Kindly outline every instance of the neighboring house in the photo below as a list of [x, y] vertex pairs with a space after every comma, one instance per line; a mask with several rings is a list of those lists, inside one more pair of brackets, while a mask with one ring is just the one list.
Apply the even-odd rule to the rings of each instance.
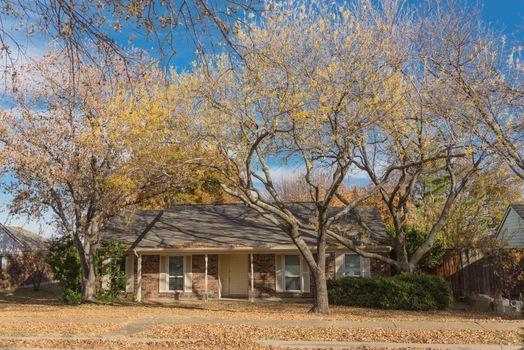
[[[126, 291], [133, 294], [138, 301], [145, 299], [213, 298], [234, 297], [250, 298], [259, 297], [311, 297], [313, 291], [308, 267], [290, 238], [273, 224], [253, 209], [241, 204], [226, 204], [222, 205], [178, 205], [166, 211], [145, 210], [121, 217], [103, 231], [103, 240], [117, 240], [129, 247], [125, 262], [126, 272], [130, 278]], [[337, 225], [342, 232], [366, 250], [385, 255], [390, 253], [389, 239], [377, 208], [363, 207], [359, 209], [360, 220], [370, 228], [370, 234], [362, 234], [355, 214], [348, 215]], [[326, 269], [328, 278], [352, 276], [389, 275], [389, 266], [375, 259], [361, 258], [337, 243], [329, 242]], [[293, 203], [292, 208], [294, 214], [306, 219], [312, 211], [312, 204]], [[308, 245], [315, 246], [315, 241], [313, 233], [302, 232]]]
[[32, 252], [41, 251], [46, 249], [47, 240], [41, 236], [20, 227], [6, 226], [0, 224], [0, 270], [6, 270], [8, 263], [8, 257], [15, 254], [25, 252]]
[[504, 239], [508, 244], [508, 248], [524, 248], [524, 204], [512, 204], [508, 206], [508, 207], [501, 223], [496, 233], [496, 237], [499, 239]]

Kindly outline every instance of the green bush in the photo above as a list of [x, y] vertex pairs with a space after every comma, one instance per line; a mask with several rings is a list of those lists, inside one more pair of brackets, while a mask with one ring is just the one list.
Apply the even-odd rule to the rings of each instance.
[[80, 304], [82, 300], [82, 296], [80, 291], [73, 289], [68, 288], [70, 289], [64, 289], [62, 293], [61, 299], [64, 303], [69, 304]]
[[446, 309], [452, 302], [452, 291], [447, 281], [440, 277], [424, 274], [417, 273], [413, 274], [403, 274], [390, 277], [373, 277], [369, 278], [353, 277], [346, 277], [341, 279], [328, 281], [328, 291], [330, 303], [337, 305], [341, 305], [391, 309], [420, 310], [427, 310]]
[[102, 243], [102, 248], [97, 256], [97, 276], [100, 280], [103, 274], [107, 276], [108, 282], [106, 286], [98, 291], [97, 297], [99, 300], [110, 301], [114, 301], [117, 299], [120, 292], [125, 290], [128, 280], [125, 270], [121, 265], [125, 260], [125, 253], [127, 249], [122, 243], [115, 241], [106, 241]]
[[82, 274], [80, 260], [78, 252], [74, 246], [72, 240], [67, 237], [61, 237], [51, 240], [46, 256], [46, 260], [50, 267], [56, 279], [60, 282], [63, 291], [61, 297], [62, 301], [66, 303], [80, 303], [81, 299], [82, 281]]

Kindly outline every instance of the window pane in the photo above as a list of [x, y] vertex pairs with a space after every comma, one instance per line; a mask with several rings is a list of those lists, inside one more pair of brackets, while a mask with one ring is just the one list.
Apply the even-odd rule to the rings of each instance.
[[169, 290], [176, 291], [182, 291], [184, 288], [184, 278], [182, 277], [169, 277]]
[[170, 256], [169, 259], [169, 275], [172, 276], [183, 276], [183, 257], [181, 256]]
[[294, 290], [300, 290], [300, 277], [285, 277], [285, 290], [289, 290], [287, 291]]
[[284, 262], [285, 290], [301, 290], [300, 275], [300, 257], [296, 255], [288, 255], [284, 257]]
[[344, 272], [345, 276], [360, 276], [360, 256], [356, 255], [346, 254], [345, 257], [345, 268]]
[[300, 276], [300, 261], [299, 256], [291, 255], [287, 256], [285, 256], [285, 276], [293, 277]]
[[184, 256], [170, 256], [169, 259], [168, 282], [168, 289], [172, 291], [180, 290], [184, 290], [184, 277], [183, 264]]

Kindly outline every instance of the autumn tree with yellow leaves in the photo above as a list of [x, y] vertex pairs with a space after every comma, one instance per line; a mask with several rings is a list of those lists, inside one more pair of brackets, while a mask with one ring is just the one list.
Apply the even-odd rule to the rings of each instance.
[[[258, 211], [277, 226], [295, 242], [314, 276], [316, 301], [312, 311], [328, 312], [325, 284], [325, 250], [328, 237], [363, 256], [387, 262], [401, 272], [412, 272], [431, 247], [448, 220], [453, 205], [472, 177], [492, 155], [489, 145], [472, 130], [470, 121], [480, 117], [475, 98], [448, 77], [462, 51], [446, 46], [446, 38], [465, 41], [481, 37], [482, 28], [472, 24], [476, 14], [440, 2], [437, 6], [411, 7], [395, 0], [374, 2], [363, 0], [341, 6], [316, 2], [298, 3], [270, 3], [271, 9], [245, 27], [238, 23], [234, 42], [238, 56], [232, 57], [224, 55], [208, 58], [206, 68], [198, 68], [195, 73], [203, 83], [201, 108], [222, 165], [224, 190]], [[359, 205], [377, 194], [392, 220], [395, 257], [386, 257], [364, 250], [347, 237], [337, 221], [350, 212], [357, 214]], [[406, 230], [411, 214], [409, 206], [416, 198], [416, 187], [421, 177], [436, 176], [445, 178], [444, 200], [437, 206], [425, 240], [409, 257], [406, 248]], [[307, 200], [314, 204], [309, 219], [298, 218], [282, 196], [272, 175], [272, 168], [283, 163], [302, 167]], [[351, 170], [359, 170], [368, 176], [371, 186], [357, 198], [346, 199], [339, 191]], [[317, 245], [313, 248], [306, 245], [302, 235], [303, 230], [316, 232]], [[338, 214], [327, 214], [335, 199], [344, 203]], [[482, 45], [477, 48], [479, 57], [490, 54], [491, 47]], [[328, 171], [330, 178], [319, 181], [315, 174]], [[465, 77], [472, 73], [466, 69], [460, 72]]]
[[191, 134], [190, 106], [185, 102], [192, 100], [184, 91], [165, 88], [163, 76], [147, 62], [129, 67], [117, 55], [101, 56], [97, 64], [77, 62], [75, 74], [65, 67], [68, 63], [59, 52], [51, 52], [33, 66], [24, 68], [24, 85], [20, 86], [16, 108], [0, 113], [0, 155], [2, 169], [10, 174], [15, 180], [6, 190], [14, 197], [10, 207], [12, 213], [25, 214], [34, 218], [50, 213], [60, 233], [70, 236], [79, 254], [82, 267], [82, 300], [93, 301], [96, 295], [95, 271], [96, 267], [95, 255], [100, 245], [100, 231], [106, 224], [126, 210], [150, 205], [159, 199], [175, 197], [196, 181], [203, 172], [194, 168], [206, 155]]
[[[195, 72], [202, 83], [201, 115], [206, 115], [210, 137], [221, 163], [224, 190], [258, 211], [292, 239], [307, 263], [315, 281], [315, 301], [312, 312], [329, 313], [325, 271], [327, 237], [344, 228], [337, 225], [343, 217], [352, 211], [358, 216], [358, 204], [370, 196], [373, 191], [344, 204], [335, 214], [328, 210], [340, 196], [341, 187], [355, 159], [356, 152], [364, 134], [376, 123], [388, 118], [405, 104], [403, 94], [408, 85], [401, 74], [393, 68], [404, 55], [402, 43], [397, 40], [402, 37], [395, 21], [398, 9], [393, 2], [386, 7], [379, 7], [367, 2], [360, 2], [354, 7], [334, 6], [313, 2], [308, 4], [272, 3], [271, 8], [258, 22], [249, 23], [248, 28], [238, 27], [234, 43], [240, 58], [223, 55], [208, 59], [208, 64]], [[294, 163], [302, 168], [307, 200], [313, 204], [310, 219], [299, 218], [281, 195], [273, 178], [271, 167], [278, 162]], [[304, 230], [316, 232], [316, 247], [309, 247], [304, 240]], [[377, 254], [365, 251], [352, 243], [350, 248], [368, 257], [384, 258]], [[320, 183], [314, 174], [325, 169], [331, 176]], [[388, 176], [398, 168], [393, 164], [388, 171]]]

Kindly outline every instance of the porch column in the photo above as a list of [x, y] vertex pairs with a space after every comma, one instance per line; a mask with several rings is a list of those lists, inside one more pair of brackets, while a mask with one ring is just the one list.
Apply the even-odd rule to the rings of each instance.
[[253, 255], [251, 252], [250, 257], [250, 287], [251, 285], [250, 300], [252, 302], [254, 302], [254, 276], [253, 259]]
[[137, 302], [141, 302], [141, 297], [142, 287], [141, 283], [142, 273], [142, 256], [139, 252], [137, 260], [137, 285], [136, 300]]
[[208, 256], [209, 255], [205, 254], [205, 299], [207, 302], [208, 298]]

